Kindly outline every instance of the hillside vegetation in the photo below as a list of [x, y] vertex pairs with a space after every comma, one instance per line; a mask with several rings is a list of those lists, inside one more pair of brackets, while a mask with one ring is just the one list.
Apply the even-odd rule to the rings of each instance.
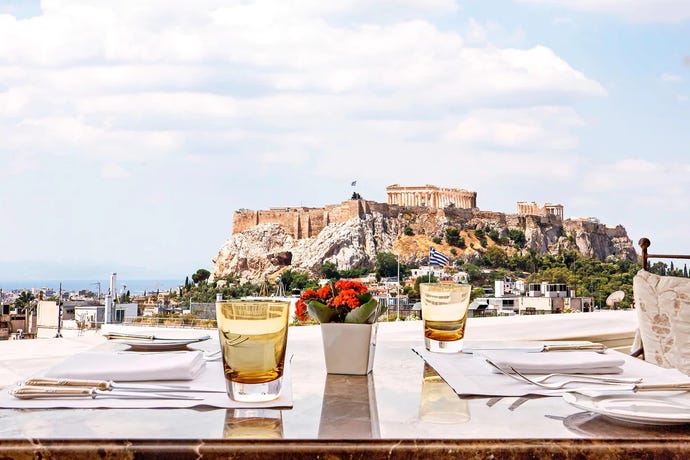
[[[317, 277], [289, 269], [282, 270], [280, 276], [285, 292], [317, 286], [319, 279], [326, 278], [333, 279], [355, 277], [375, 272], [378, 277], [396, 277], [398, 272], [398, 256], [400, 260], [400, 274], [402, 279], [406, 279], [412, 268], [418, 268], [418, 263], [403, 263], [404, 260], [427, 262], [429, 247], [434, 247], [451, 258], [451, 264], [445, 269], [450, 273], [461, 271], [468, 273], [469, 282], [476, 288], [493, 285], [493, 281], [510, 277], [514, 279], [523, 279], [528, 283], [563, 283], [574, 289], [577, 296], [592, 296], [596, 305], [605, 308], [605, 300], [612, 292], [622, 290], [626, 296], [615, 308], [628, 308], [632, 302], [632, 279], [641, 266], [633, 261], [612, 256], [603, 261], [584, 256], [574, 250], [563, 250], [555, 254], [540, 254], [532, 248], [525, 248], [525, 235], [518, 230], [502, 235], [493, 229], [461, 230], [454, 231], [452, 227], [446, 230], [444, 238], [417, 235], [406, 229], [394, 246], [395, 254], [388, 252], [377, 253], [375, 265], [339, 271], [334, 263], [323, 263]], [[234, 298], [247, 295], [274, 294], [278, 288], [275, 277], [268, 278], [262, 283], [240, 282], [238, 277], [228, 277], [210, 282], [192, 274], [194, 282], [186, 284], [182, 293], [182, 299], [193, 298], [195, 302], [213, 302], [217, 293], [222, 293], [225, 298]], [[688, 277], [687, 267], [680, 269], [658, 262], [649, 269], [655, 273]], [[414, 287], [406, 287], [405, 292], [413, 298], [419, 297]]]

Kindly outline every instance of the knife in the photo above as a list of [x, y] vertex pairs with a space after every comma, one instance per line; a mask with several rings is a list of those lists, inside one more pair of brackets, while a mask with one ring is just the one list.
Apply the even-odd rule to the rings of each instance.
[[197, 342], [205, 341], [210, 339], [209, 335], [191, 338], [180, 338], [162, 337], [158, 337], [152, 334], [150, 335], [144, 334], [124, 333], [110, 332], [102, 335], [105, 337], [108, 339], [130, 339], [145, 340], [154, 341], [159, 340], [163, 341], [167, 340], [172, 341], [190, 341], [190, 343]]
[[632, 385], [632, 392], [657, 391], [690, 391], [690, 382], [683, 382], [681, 383], [652, 384], [638, 384]]
[[226, 393], [225, 389], [220, 390], [208, 388], [194, 388], [182, 385], [146, 384], [128, 383], [124, 384], [105, 380], [60, 379], [56, 378], [32, 378], [20, 383], [24, 386], [53, 387], [88, 389], [90, 388], [101, 391], [112, 391], [119, 392], [123, 391], [146, 392], [156, 392], [160, 393], [171, 392], [181, 392], [185, 393], [189, 392], [200, 393]]
[[544, 345], [541, 351], [545, 352], [554, 351], [594, 351], [598, 353], [604, 353], [607, 351], [607, 347], [605, 345], [598, 343], [592, 343], [588, 344], [582, 344], [578, 345], [572, 344], [561, 344]]
[[631, 393], [659, 391], [690, 391], [690, 382], [683, 382], [681, 383], [649, 384], [642, 383], [638, 384], [610, 384], [606, 386], [596, 387], [587, 387], [567, 388], [555, 390], [551, 390], [554, 394], [579, 393], [592, 397], [596, 395], [606, 395], [612, 393]]
[[494, 350], [525, 352], [531, 353], [536, 352], [569, 351], [594, 351], [598, 353], [604, 353], [608, 350], [604, 344], [583, 341], [579, 342], [547, 343], [532, 341], [466, 341], [463, 345], [463, 353], [473, 353], [477, 351]]
[[59, 398], [89, 397], [93, 399], [100, 397], [111, 398], [134, 399], [199, 400], [204, 399], [186, 395], [164, 394], [133, 392], [116, 392], [99, 390], [95, 388], [79, 388], [28, 386], [22, 386], [9, 391], [11, 395], [19, 399]]

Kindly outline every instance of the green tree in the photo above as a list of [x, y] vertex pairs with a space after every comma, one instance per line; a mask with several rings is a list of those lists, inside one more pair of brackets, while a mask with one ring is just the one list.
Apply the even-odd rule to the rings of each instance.
[[497, 246], [490, 246], [484, 253], [481, 257], [485, 265], [493, 268], [506, 267], [508, 264], [508, 257], [506, 252], [501, 248]]
[[411, 293], [411, 297], [419, 298], [420, 294], [419, 285], [422, 283], [434, 283], [438, 282], [438, 278], [432, 274], [431, 276], [427, 275], [417, 277], [415, 281], [414, 287], [414, 291]]
[[457, 228], [446, 228], [445, 231], [445, 239], [446, 243], [450, 245], [450, 246], [461, 247], [461, 239], [464, 246], [464, 239], [461, 237], [460, 232]]
[[321, 270], [321, 274], [323, 278], [334, 280], [340, 278], [340, 274], [335, 264], [331, 262], [327, 262], [322, 265]]
[[482, 280], [482, 272], [480, 268], [476, 265], [472, 263], [465, 263], [463, 267], [463, 271], [465, 271], [468, 275], [468, 281], [471, 283]]
[[340, 278], [355, 278], [363, 276], [368, 274], [371, 270], [367, 267], [359, 267], [351, 269], [340, 271]]
[[484, 289], [480, 287], [474, 287], [471, 292], [470, 299], [470, 303], [474, 300], [479, 297], [483, 297], [484, 295]]
[[508, 232], [508, 238], [513, 242], [515, 247], [519, 249], [524, 248], [526, 241], [525, 234], [521, 230], [513, 229], [509, 229]]
[[306, 273], [296, 272], [292, 270], [288, 270], [281, 273], [281, 281], [286, 291], [290, 291], [294, 289], [304, 290], [307, 286], [316, 285], [316, 281], [310, 279]]
[[375, 270], [376, 274], [379, 279], [384, 278], [397, 276], [398, 270], [398, 260], [395, 254], [386, 252], [379, 252], [376, 256], [376, 263]]
[[410, 226], [406, 226], [404, 229], [404, 234], [407, 236], [412, 236], [414, 235], [414, 231], [413, 230]]
[[14, 303], [15, 308], [17, 308], [18, 312], [23, 312], [29, 305], [30, 307], [31, 302], [35, 300], [35, 296], [29, 291], [22, 291]]
[[201, 268], [203, 269], [198, 269], [192, 276], [192, 281], [196, 284], [202, 283], [208, 280], [211, 274], [208, 270]]

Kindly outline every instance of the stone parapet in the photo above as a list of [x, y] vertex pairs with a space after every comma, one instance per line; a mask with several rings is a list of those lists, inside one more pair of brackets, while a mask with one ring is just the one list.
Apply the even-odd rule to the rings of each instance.
[[373, 212], [379, 212], [386, 217], [395, 216], [399, 213], [397, 209], [392, 210], [388, 205], [366, 200], [356, 199], [342, 202], [343, 203], [316, 208], [298, 207], [272, 208], [268, 210], [255, 210], [241, 209], [235, 212], [233, 218], [233, 234], [241, 233], [260, 224], [278, 224], [288, 234], [297, 239], [311, 238], [317, 235], [329, 224], [344, 222], [355, 217], [362, 217]]

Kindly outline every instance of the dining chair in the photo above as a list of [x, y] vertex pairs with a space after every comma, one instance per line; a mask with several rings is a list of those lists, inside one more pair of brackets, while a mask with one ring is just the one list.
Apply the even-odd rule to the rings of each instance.
[[675, 368], [690, 375], [690, 278], [657, 275], [647, 271], [649, 258], [690, 258], [690, 256], [648, 254], [649, 240], [644, 238], [639, 241], [643, 251], [642, 257], [643, 267], [633, 278], [633, 292], [639, 325], [637, 336], [633, 348], [639, 346], [646, 361], [667, 368]]

